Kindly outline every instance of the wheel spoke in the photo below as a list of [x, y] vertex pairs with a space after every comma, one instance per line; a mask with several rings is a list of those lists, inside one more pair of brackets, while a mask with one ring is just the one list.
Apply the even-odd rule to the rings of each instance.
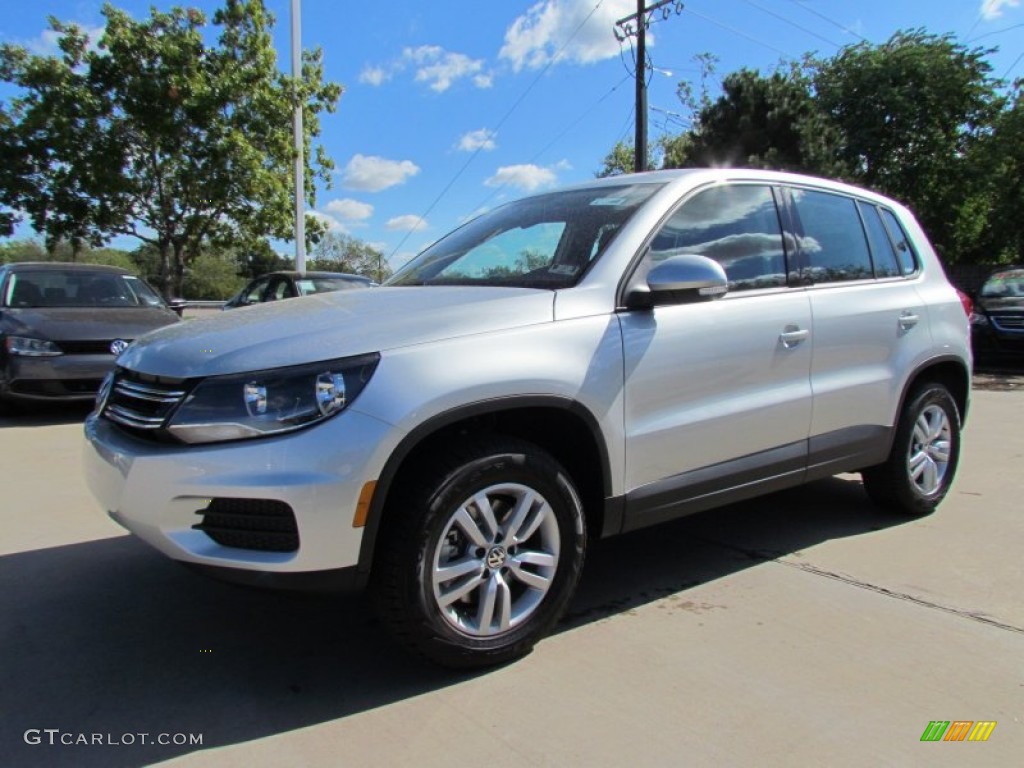
[[951, 442], [948, 440], [936, 440], [930, 447], [930, 453], [933, 459], [941, 463], [948, 463], [951, 453]]
[[474, 572], [478, 577], [482, 572], [483, 566], [480, 560], [476, 558], [466, 558], [461, 560], [452, 562], [434, 570], [434, 582], [439, 586], [458, 578]]
[[517, 535], [515, 541], [521, 543], [529, 540], [542, 524], [547, 516], [552, 513], [551, 507], [544, 500], [533, 512]]
[[508, 564], [510, 573], [519, 581], [531, 588], [546, 592], [552, 580], [522, 567], [522, 563], [518, 562], [514, 559], [509, 559]]
[[455, 586], [450, 590], [436, 595], [438, 602], [441, 607], [447, 607], [458, 600], [480, 587], [481, 583], [480, 579], [474, 576], [465, 578], [465, 580]]
[[482, 547], [486, 548], [490, 543], [490, 538], [480, 528], [476, 521], [469, 512], [465, 505], [456, 512], [453, 518], [453, 523], [458, 526], [476, 547]]
[[487, 526], [488, 530], [485, 532], [489, 541], [493, 541], [499, 529], [490, 500], [486, 492], [481, 492], [473, 495], [473, 502]]
[[939, 482], [938, 477], [938, 468], [935, 462], [929, 456], [924, 465], [924, 470], [921, 485], [921, 489], [927, 494], [934, 492], [938, 487]]
[[517, 503], [509, 520], [506, 524], [505, 531], [505, 540], [510, 543], [519, 540], [519, 532], [528, 515], [534, 504], [536, 496], [532, 491], [526, 491], [521, 497]]
[[481, 592], [476, 618], [477, 627], [481, 634], [491, 634], [491, 626], [496, 605], [499, 601], [499, 589], [502, 584], [499, 573], [495, 572], [488, 578]]
[[911, 477], [917, 482], [924, 470], [924, 466], [929, 460], [928, 456], [924, 451], [921, 451], [911, 456], [908, 462], [908, 465]]

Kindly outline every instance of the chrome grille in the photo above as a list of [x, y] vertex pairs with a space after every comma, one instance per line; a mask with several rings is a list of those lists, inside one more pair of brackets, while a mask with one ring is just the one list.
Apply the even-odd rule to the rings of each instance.
[[166, 421], [189, 392], [183, 381], [143, 380], [139, 375], [120, 370], [115, 377], [112, 389], [102, 413], [109, 420], [134, 430], [149, 431], [161, 429]]
[[1017, 315], [992, 315], [992, 321], [998, 329], [1018, 331], [1024, 329], [1024, 313]]

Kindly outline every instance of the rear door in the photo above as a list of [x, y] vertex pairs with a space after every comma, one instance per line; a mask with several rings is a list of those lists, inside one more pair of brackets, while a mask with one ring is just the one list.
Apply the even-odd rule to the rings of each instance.
[[850, 462], [870, 463], [884, 460], [888, 444], [886, 436], [893, 421], [907, 372], [931, 344], [925, 307], [915, 288], [916, 263], [912, 253], [900, 253], [882, 220], [885, 211], [873, 203], [822, 190], [791, 188], [787, 190], [799, 252], [798, 279], [807, 285], [813, 317], [815, 343], [811, 367], [814, 410], [810, 433], [810, 465], [815, 474], [826, 474], [830, 463], [850, 468]]

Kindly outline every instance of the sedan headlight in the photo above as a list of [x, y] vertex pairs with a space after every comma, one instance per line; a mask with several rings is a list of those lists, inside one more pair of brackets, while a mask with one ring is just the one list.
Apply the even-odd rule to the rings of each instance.
[[343, 411], [364, 388], [380, 359], [378, 353], [293, 367], [203, 379], [191, 392], [171, 419], [168, 428], [173, 435], [186, 443], [202, 443], [243, 439], [284, 433], [325, 420]]
[[14, 336], [7, 336], [5, 340], [6, 349], [9, 354], [36, 357], [45, 357], [58, 356], [64, 354], [59, 346], [54, 342], [42, 339]]
[[987, 316], [976, 312], [972, 312], [969, 317], [969, 321], [972, 326], [989, 326], [989, 320]]

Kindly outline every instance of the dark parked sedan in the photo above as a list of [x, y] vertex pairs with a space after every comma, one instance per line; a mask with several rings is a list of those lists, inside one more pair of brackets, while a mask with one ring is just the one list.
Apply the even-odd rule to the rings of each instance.
[[370, 287], [376, 285], [371, 279], [360, 275], [334, 272], [309, 272], [279, 271], [264, 275], [254, 280], [225, 304], [223, 309], [230, 309], [259, 303], [291, 298], [326, 292]]
[[975, 296], [974, 310], [971, 317], [972, 341], [975, 356], [983, 360], [996, 357], [1014, 357], [1024, 361], [1024, 267], [1007, 267], [992, 273]]
[[117, 356], [134, 339], [154, 329], [179, 321], [179, 317], [147, 283], [125, 270], [116, 267], [70, 263], [26, 263], [0, 265], [0, 401], [71, 401], [92, 399]]

